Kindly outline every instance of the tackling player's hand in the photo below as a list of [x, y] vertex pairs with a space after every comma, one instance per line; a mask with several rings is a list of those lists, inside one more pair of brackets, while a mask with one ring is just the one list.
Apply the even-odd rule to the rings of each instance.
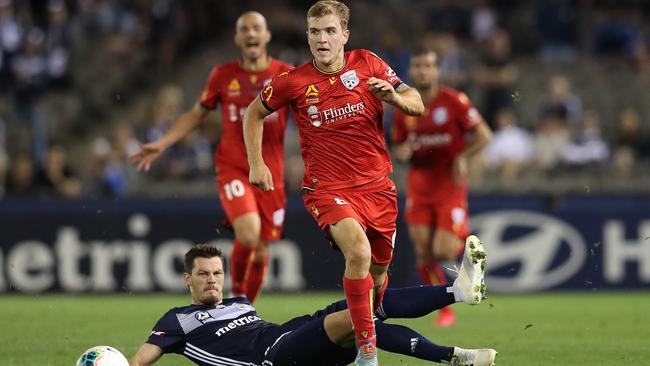
[[468, 170], [467, 164], [467, 160], [464, 156], [459, 156], [454, 159], [453, 163], [452, 172], [454, 183], [459, 186], [465, 183], [467, 178]]
[[267, 166], [263, 163], [258, 165], [250, 166], [249, 176], [249, 180], [252, 185], [260, 188], [264, 191], [269, 191], [274, 189], [272, 174]]
[[161, 146], [156, 142], [141, 145], [139, 152], [133, 155], [128, 158], [128, 163], [132, 165], [136, 165], [138, 171], [149, 171], [152, 163], [164, 152], [165, 148]]
[[370, 77], [367, 81], [370, 90], [376, 97], [382, 101], [392, 104], [396, 103], [400, 96], [395, 90], [393, 86], [385, 80], [374, 77]]

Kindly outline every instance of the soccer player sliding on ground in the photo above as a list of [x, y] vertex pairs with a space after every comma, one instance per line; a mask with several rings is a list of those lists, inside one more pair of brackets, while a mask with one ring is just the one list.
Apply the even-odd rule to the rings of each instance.
[[[150, 366], [167, 353], [177, 353], [202, 366], [249, 365], [272, 366], [342, 366], [354, 361], [357, 353], [354, 343], [354, 333], [347, 302], [342, 300], [312, 314], [296, 317], [282, 324], [267, 323], [245, 297], [223, 298], [223, 286], [225, 278], [222, 253], [217, 247], [199, 243], [185, 254], [185, 281], [190, 291], [192, 305], [172, 308], [155, 324], [148, 339], [130, 360], [130, 366]], [[491, 349], [466, 349], [435, 344], [408, 327], [383, 322], [390, 318], [415, 318], [425, 316], [433, 311], [457, 302], [478, 305], [485, 295], [484, 276], [486, 257], [481, 243], [474, 235], [467, 239], [464, 257], [457, 277], [452, 286], [425, 286], [386, 290], [383, 303], [378, 309], [375, 324], [378, 348], [426, 360], [458, 366], [493, 366], [497, 351]]]

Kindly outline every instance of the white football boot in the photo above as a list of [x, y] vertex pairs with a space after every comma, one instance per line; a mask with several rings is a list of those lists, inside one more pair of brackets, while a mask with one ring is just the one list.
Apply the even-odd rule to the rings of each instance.
[[486, 254], [480, 240], [475, 235], [471, 235], [466, 239], [465, 246], [465, 250], [459, 271], [459, 273], [452, 286], [453, 291], [456, 301], [461, 301], [473, 305], [480, 304], [482, 300], [486, 295], [486, 290], [484, 281], [484, 277], [486, 266]]
[[491, 366], [495, 365], [494, 361], [496, 357], [497, 353], [494, 349], [463, 349], [458, 347], [454, 347], [454, 354], [450, 362], [450, 366]]

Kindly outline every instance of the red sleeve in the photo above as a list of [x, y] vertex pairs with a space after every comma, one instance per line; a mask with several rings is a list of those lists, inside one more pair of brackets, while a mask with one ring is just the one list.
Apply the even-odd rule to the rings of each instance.
[[374, 77], [385, 80], [391, 84], [396, 89], [402, 82], [400, 78], [396, 74], [390, 66], [378, 56], [372, 52], [368, 51], [367, 59], [369, 63]]
[[215, 109], [221, 100], [221, 96], [219, 93], [218, 83], [219, 75], [219, 66], [215, 66], [212, 70], [209, 76], [204, 89], [200, 97], [199, 102], [204, 108], [211, 110]]
[[483, 120], [477, 109], [474, 107], [468, 97], [463, 93], [461, 92], [456, 95], [457, 106], [459, 113], [459, 118], [460, 126], [463, 131], [470, 131], [476, 128], [477, 125]]
[[393, 118], [391, 132], [391, 140], [393, 144], [401, 143], [405, 141], [407, 137], [407, 134], [405, 126], [404, 119], [405, 115], [399, 111], [395, 110], [393, 114]]
[[292, 98], [289, 82], [289, 72], [285, 71], [273, 77], [271, 81], [263, 88], [260, 94], [260, 98], [264, 106], [270, 111], [275, 111], [280, 109], [286, 105], [289, 104]]

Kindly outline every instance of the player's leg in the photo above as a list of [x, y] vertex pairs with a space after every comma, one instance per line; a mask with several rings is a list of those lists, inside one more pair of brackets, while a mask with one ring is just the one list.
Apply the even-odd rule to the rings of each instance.
[[253, 255], [246, 280], [246, 295], [250, 302], [254, 302], [259, 293], [265, 278], [267, 272], [269, 261], [269, 245], [272, 241], [279, 240], [282, 236], [283, 227], [285, 215], [286, 197], [285, 190], [281, 187], [276, 187], [276, 191], [264, 192], [260, 190], [254, 190], [257, 205], [261, 222], [261, 227], [260, 240]]
[[346, 218], [329, 227], [330, 235], [345, 257], [345, 271], [343, 281], [344, 290], [355, 332], [356, 344], [359, 349], [359, 354], [361, 358], [357, 361], [357, 365], [363, 364], [376, 365], [376, 340], [374, 332], [372, 299], [374, 284], [373, 279], [369, 272], [371, 261], [371, 248], [364, 229], [356, 219]]
[[235, 234], [234, 244], [230, 259], [230, 273], [232, 284], [232, 292], [233, 296], [246, 296], [247, 292], [246, 283], [247, 275], [250, 267], [252, 256], [259, 242], [261, 226], [260, 218], [258, 214], [254, 212], [250, 212], [242, 215], [233, 220], [232, 224]]
[[251, 303], [253, 303], [260, 292], [263, 283], [265, 278], [269, 262], [269, 242], [266, 240], [260, 240], [254, 251], [246, 279], [246, 296]]
[[[466, 203], [454, 201], [449, 204], [443, 204], [436, 207], [435, 222], [435, 230], [433, 236], [433, 253], [436, 270], [440, 277], [440, 284], [447, 283], [443, 266], [453, 266], [457, 259], [460, 250], [462, 250], [462, 241], [467, 235], [466, 207]], [[454, 324], [456, 319], [455, 315], [450, 307], [441, 309], [436, 324], [440, 326], [450, 326]]]

